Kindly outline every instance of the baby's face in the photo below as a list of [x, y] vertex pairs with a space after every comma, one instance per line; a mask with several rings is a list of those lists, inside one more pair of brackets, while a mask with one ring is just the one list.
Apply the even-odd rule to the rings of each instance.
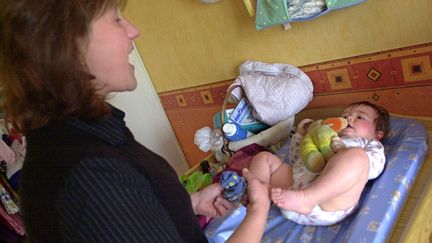
[[360, 137], [368, 139], [381, 139], [382, 133], [377, 132], [375, 127], [374, 122], [378, 115], [375, 110], [371, 107], [363, 105], [351, 107], [346, 108], [342, 116], [343, 117], [347, 118], [348, 122], [347, 128], [343, 129], [340, 134], [343, 136], [353, 136]]

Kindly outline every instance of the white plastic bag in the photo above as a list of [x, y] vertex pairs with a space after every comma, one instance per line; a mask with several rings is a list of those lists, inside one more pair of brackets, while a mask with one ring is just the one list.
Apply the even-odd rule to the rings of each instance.
[[204, 152], [208, 152], [210, 150], [214, 151], [221, 150], [221, 149], [223, 145], [223, 135], [221, 130], [219, 129], [215, 129], [213, 130], [209, 127], [207, 126], [200, 129], [198, 129], [195, 133], [194, 140], [194, 144], [198, 146], [200, 150]]

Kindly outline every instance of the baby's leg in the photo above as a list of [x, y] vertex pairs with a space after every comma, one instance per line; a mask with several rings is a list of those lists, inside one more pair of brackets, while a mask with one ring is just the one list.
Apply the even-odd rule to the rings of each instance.
[[250, 171], [257, 179], [266, 184], [273, 187], [280, 187], [286, 189], [291, 186], [292, 176], [292, 171], [291, 167], [281, 161], [278, 157], [271, 153], [267, 152], [261, 152], [253, 158], [249, 168]]
[[366, 154], [362, 149], [354, 148], [350, 148], [339, 152], [332, 157], [326, 165], [321, 175], [314, 180], [310, 186], [303, 190], [296, 191], [290, 190], [284, 190], [280, 188], [274, 188], [271, 192], [271, 197], [274, 203], [280, 207], [289, 210], [297, 212], [301, 214], [308, 214], [314, 206], [319, 205], [323, 210], [330, 211], [335, 211], [344, 210], [351, 207], [356, 204], [367, 181], [369, 166], [369, 162]]

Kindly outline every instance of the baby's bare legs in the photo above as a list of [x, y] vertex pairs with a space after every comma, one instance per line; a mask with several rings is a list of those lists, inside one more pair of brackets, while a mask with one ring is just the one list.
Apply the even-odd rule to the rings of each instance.
[[271, 198], [276, 205], [282, 208], [304, 214], [309, 214], [315, 205], [319, 205], [323, 210], [330, 211], [335, 211], [344, 210], [349, 208], [356, 204], [367, 181], [369, 166], [369, 161], [367, 155], [362, 149], [356, 148], [350, 148], [341, 151], [336, 154], [329, 160], [320, 176], [316, 178], [310, 186], [303, 190], [296, 191], [292, 190], [286, 190], [282, 188], [273, 188], [271, 191]]
[[253, 157], [249, 168], [250, 172], [259, 180], [270, 187], [276, 187], [284, 189], [288, 189], [291, 185], [292, 179], [292, 168], [285, 163], [282, 162], [278, 157], [271, 153], [267, 152], [262, 152]]

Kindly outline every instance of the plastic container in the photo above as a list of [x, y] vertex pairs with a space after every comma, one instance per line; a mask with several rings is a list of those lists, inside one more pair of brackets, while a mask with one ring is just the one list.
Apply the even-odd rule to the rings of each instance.
[[242, 140], [254, 134], [250, 132], [243, 128], [238, 124], [233, 122], [232, 122], [224, 124], [222, 129], [224, 133], [226, 138], [231, 141], [237, 141]]
[[[245, 119], [244, 123], [239, 123], [241, 127], [251, 132], [252, 133], [257, 134], [262, 131], [268, 129], [270, 126], [266, 124], [259, 121], [252, 116]], [[221, 116], [221, 112], [217, 112], [213, 117], [213, 127], [222, 129], [223, 125], [224, 124], [230, 122], [234, 122], [229, 118], [232, 113], [235, 109], [227, 109], [225, 112], [225, 117], [224, 121], [222, 121]]]
[[230, 114], [229, 119], [239, 124], [241, 124], [251, 122], [254, 120], [256, 120], [253, 116], [253, 109], [246, 98], [242, 98], [237, 105], [232, 113]]

